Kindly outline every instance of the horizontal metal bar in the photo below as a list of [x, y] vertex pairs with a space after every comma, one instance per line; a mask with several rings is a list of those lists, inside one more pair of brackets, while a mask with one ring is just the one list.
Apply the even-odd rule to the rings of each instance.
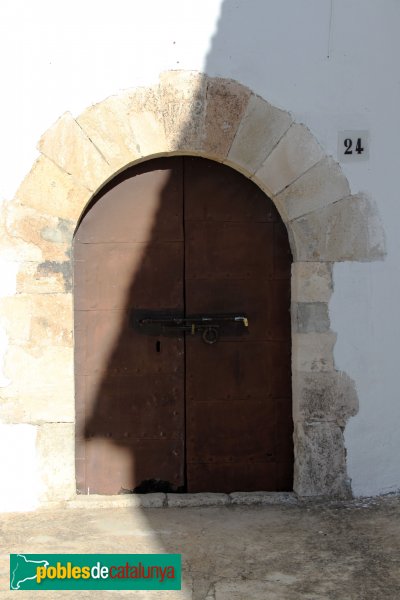
[[244, 316], [226, 316], [212, 315], [214, 316], [192, 317], [187, 317], [183, 318], [179, 317], [147, 318], [143, 318], [138, 320], [139, 325], [161, 324], [164, 325], [183, 325], [190, 324], [203, 325], [201, 324], [210, 325], [218, 324], [221, 322], [242, 322], [244, 326], [248, 327], [248, 319]]
[[132, 327], [139, 333], [150, 335], [178, 336], [187, 333], [194, 335], [200, 334], [205, 342], [209, 344], [215, 343], [220, 336], [235, 336], [247, 333], [248, 323], [248, 317], [243, 313], [223, 313], [185, 316], [183, 314], [173, 310], [154, 311], [142, 309], [136, 309], [131, 312], [130, 322]]

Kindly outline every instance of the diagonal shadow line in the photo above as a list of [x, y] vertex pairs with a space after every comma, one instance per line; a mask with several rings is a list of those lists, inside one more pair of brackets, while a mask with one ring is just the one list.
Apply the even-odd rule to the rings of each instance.
[[[238, 562], [238, 547], [230, 538], [231, 531], [238, 534], [234, 507], [213, 508], [179, 511], [150, 509], [141, 511], [150, 531], [157, 532], [157, 540], [158, 552], [178, 552], [183, 554], [186, 571], [184, 577], [193, 593], [193, 598], [200, 599], [213, 598], [213, 586], [219, 575], [216, 560]], [[149, 258], [153, 250], [159, 227], [168, 222], [169, 198], [172, 191], [176, 190], [176, 182], [172, 175], [165, 183], [160, 193], [159, 205], [156, 211], [152, 228], [143, 252], [141, 262], [138, 269], [130, 274], [130, 284], [126, 294], [120, 320], [112, 337], [115, 340], [102, 350], [103, 374], [98, 380], [93, 382], [90, 414], [81, 411], [81, 407], [77, 406], [77, 462], [80, 458], [79, 453], [88, 439], [95, 437], [101, 440], [103, 452], [113, 451], [117, 462], [119, 454], [114, 452], [116, 448], [125, 454], [125, 458], [131, 466], [132, 481], [136, 481], [137, 459], [129, 450], [129, 444], [107, 438], [110, 422], [104, 419], [104, 415], [115, 413], [116, 407], [114, 401], [109, 399], [110, 384], [109, 374], [121, 360], [121, 355], [126, 347], [127, 325], [127, 317], [141, 292], [148, 284], [153, 264]], [[241, 14], [237, 14], [237, 23], [224, 26], [224, 14], [233, 1], [225, 0], [222, 7], [221, 17], [206, 64], [205, 72], [212, 72], [218, 62], [216, 55], [220, 42], [220, 37], [233, 36], [237, 33], [236, 27], [242, 27]], [[117, 176], [97, 195], [82, 217], [75, 237], [75, 241], [80, 230], [94, 205], [103, 199], [118, 185], [122, 184], [131, 177], [132, 170], [127, 170]], [[193, 536], [206, 539], [201, 532], [213, 530], [222, 517], [225, 523], [222, 537], [207, 537], [207, 547], [200, 544], [200, 548], [193, 543]], [[182, 127], [181, 139], [185, 140], [193, 135], [193, 121], [189, 115], [188, 122]], [[169, 533], [162, 533], [166, 519], [171, 525]], [[247, 550], [242, 545], [239, 550], [245, 557]], [[74, 246], [74, 258], [75, 266], [79, 263]], [[143, 169], [152, 168], [150, 163], [143, 163]], [[260, 3], [256, 3], [259, 11], [265, 13]], [[76, 331], [76, 339], [80, 336], [79, 325]], [[85, 492], [85, 486], [81, 480], [81, 491]], [[76, 362], [79, 374], [79, 358]], [[157, 159], [153, 166], [157, 167]], [[190, 589], [186, 594], [191, 595]]]

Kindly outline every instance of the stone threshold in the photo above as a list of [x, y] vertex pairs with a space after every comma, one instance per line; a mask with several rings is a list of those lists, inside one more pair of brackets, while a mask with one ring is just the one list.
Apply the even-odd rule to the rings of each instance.
[[127, 494], [107, 496], [99, 495], [78, 495], [66, 503], [68, 508], [124, 508], [131, 507], [135, 508], [202, 507], [240, 505], [244, 506], [257, 505], [286, 505], [298, 504], [299, 501], [295, 493], [291, 492], [236, 492], [228, 494], [222, 493], [159, 493], [137, 494]]

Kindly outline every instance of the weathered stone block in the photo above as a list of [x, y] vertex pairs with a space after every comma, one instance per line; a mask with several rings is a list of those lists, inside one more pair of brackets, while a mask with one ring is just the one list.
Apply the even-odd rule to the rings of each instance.
[[76, 223], [84, 208], [92, 196], [92, 192], [85, 187], [77, 183], [72, 176], [60, 168], [51, 160], [45, 156], [41, 156], [34, 164], [29, 174], [25, 177], [16, 194], [16, 200], [22, 204], [33, 208], [41, 213], [50, 215]]
[[282, 138], [278, 144], [265, 161], [255, 173], [255, 179], [261, 181], [270, 190], [273, 195], [277, 194], [303, 174], [315, 164], [322, 159], [324, 155], [322, 150], [315, 138], [307, 128], [299, 124], [293, 124]]
[[188, 494], [167, 494], [167, 501], [168, 507], [185, 507], [208, 506], [216, 506], [227, 505], [230, 501], [228, 494], [218, 493], [190, 493]]
[[0, 298], [0, 321], [7, 335], [8, 341], [13, 344], [25, 344], [28, 342], [30, 335], [30, 327], [31, 323], [30, 310], [31, 304], [30, 297], [18, 295], [14, 296]]
[[341, 170], [340, 166], [332, 158], [327, 157], [316, 164], [282, 192], [276, 196], [275, 201], [280, 207], [281, 212], [285, 212], [286, 220], [291, 220], [305, 214], [324, 207], [350, 195], [350, 188], [347, 180]]
[[148, 494], [134, 494], [131, 496], [136, 496], [136, 500], [131, 501], [135, 503], [135, 506], [145, 508], [163, 508], [166, 504], [166, 494], [162, 493], [150, 493]]
[[0, 406], [1, 418], [4, 422], [14, 422], [37, 423], [45, 421], [74, 421], [74, 384], [73, 349], [60, 346], [41, 346], [37, 344], [33, 346], [22, 346], [10, 345], [5, 358], [4, 373], [11, 382], [9, 386], [3, 389], [2, 394], [3, 399]]
[[348, 419], [358, 413], [358, 399], [354, 381], [346, 374], [338, 371], [328, 372], [319, 372], [307, 373], [294, 371], [292, 375], [293, 387], [298, 400], [294, 407], [294, 421], [332, 421], [343, 428]]
[[169, 151], [175, 152], [179, 151], [194, 152], [201, 150], [204, 136], [206, 97], [206, 91], [208, 79], [205, 75], [190, 71], [172, 71], [161, 74], [160, 79], [160, 104], [163, 116], [166, 138]]
[[72, 290], [72, 267], [70, 261], [62, 262], [23, 262], [19, 264], [19, 268], [16, 277], [16, 293], [39, 294], [46, 294], [61, 293]]
[[0, 256], [2, 261], [8, 263], [24, 261], [42, 261], [42, 250], [33, 243], [25, 241], [18, 237], [13, 236], [11, 232], [8, 230], [7, 217], [9, 213], [9, 209], [13, 204], [10, 202], [3, 204], [0, 223]]
[[14, 202], [7, 212], [6, 225], [10, 235], [13, 237], [35, 246], [41, 250], [41, 261], [62, 261], [69, 260], [72, 240], [75, 224], [70, 221], [49, 215], [45, 215], [32, 208], [21, 205]]
[[141, 156], [150, 158], [155, 155], [168, 152], [168, 145], [165, 133], [164, 120], [160, 103], [160, 94], [159, 85], [146, 88], [138, 88], [128, 94], [125, 100], [127, 107], [127, 113], [129, 122], [129, 126], [132, 133], [136, 150]]
[[136, 160], [142, 156], [132, 130], [129, 118], [129, 96], [125, 95], [115, 96], [110, 97], [103, 101], [86, 109], [76, 120], [110, 165], [116, 170], [120, 169]]
[[82, 186], [94, 191], [98, 188], [113, 174], [113, 170], [70, 113], [65, 113], [42, 137], [38, 144], [38, 150], [53, 161], [67, 173], [71, 174], [74, 179]]
[[305, 333], [316, 332], [321, 333], [329, 331], [330, 323], [328, 308], [327, 303], [315, 302], [309, 302], [305, 303], [292, 303], [292, 329], [294, 332]]
[[203, 151], [212, 157], [222, 160], [227, 156], [248, 103], [251, 94], [250, 90], [236, 82], [218, 78], [214, 78], [209, 80], [207, 88], [206, 105], [205, 137], [202, 147]]
[[320, 302], [325, 303], [329, 302], [331, 296], [333, 291], [332, 276], [332, 265], [324, 262], [294, 262], [292, 265], [292, 285], [291, 296], [293, 302], [302, 302], [306, 303], [313, 302]]
[[37, 452], [38, 474], [40, 482], [40, 500], [43, 502], [49, 501], [68, 500], [74, 497], [76, 492], [75, 479], [74, 440], [74, 423], [45, 423], [38, 428], [37, 441]]
[[324, 333], [294, 333], [292, 337], [292, 366], [294, 370], [301, 371], [332, 371], [334, 368], [333, 349], [336, 341], [336, 334], [332, 332]]
[[249, 173], [253, 174], [265, 160], [290, 126], [293, 120], [290, 114], [284, 111], [274, 107], [264, 100], [256, 95], [251, 95], [246, 111], [241, 121], [236, 135], [228, 155], [228, 159], [231, 163], [239, 165]]
[[294, 478], [294, 491], [300, 496], [332, 496], [347, 497], [349, 493], [346, 470], [344, 441], [341, 428], [335, 424], [318, 422], [312, 423], [305, 423], [297, 422], [295, 426], [294, 439], [296, 456]]
[[86, 494], [78, 495], [67, 503], [70, 508], [85, 508], [89, 509], [98, 508], [163, 508], [166, 504], [166, 493], [150, 493], [148, 494], [124, 494], [108, 496], [93, 494]]
[[73, 347], [73, 300], [71, 292], [65, 294], [42, 294], [31, 296], [30, 301], [30, 330], [29, 343], [33, 345], [44, 346], [56, 346]]
[[311, 213], [303, 217], [291, 221], [291, 229], [295, 244], [297, 261], [337, 261], [354, 260], [358, 261], [383, 259], [385, 255], [385, 238], [382, 225], [375, 207], [364, 195], [360, 194], [339, 201], [329, 206]]
[[152, 111], [145, 111], [143, 112], [131, 113], [129, 118], [131, 127], [134, 133], [135, 139], [137, 142], [137, 151], [148, 159], [167, 153], [169, 147], [166, 138], [163, 123]]
[[52, 274], [59, 275], [63, 278], [64, 290], [66, 292], [70, 292], [72, 289], [72, 263], [69, 259], [64, 261], [46, 261], [42, 262], [38, 265], [37, 272], [39, 276], [47, 277]]

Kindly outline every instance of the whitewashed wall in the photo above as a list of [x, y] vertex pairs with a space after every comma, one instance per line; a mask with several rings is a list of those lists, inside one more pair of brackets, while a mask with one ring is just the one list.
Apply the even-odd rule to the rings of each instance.
[[[361, 409], [345, 428], [349, 470], [354, 493], [362, 496], [400, 489], [400, 394], [399, 389], [400, 353], [396, 344], [400, 338], [399, 311], [400, 280], [399, 189], [397, 178], [399, 169], [400, 101], [399, 51], [400, 1], [391, 0], [204, 0], [200, 3], [183, 0], [113, 0], [55, 2], [51, 0], [4, 0], [0, 4], [0, 45], [2, 89], [0, 119], [0, 151], [1, 157], [0, 200], [10, 199], [37, 155], [35, 145], [41, 134], [66, 110], [78, 115], [85, 107], [123, 89], [155, 82], [161, 71], [178, 68], [205, 71], [208, 75], [234, 78], [275, 105], [292, 112], [296, 120], [307, 124], [327, 152], [336, 158], [338, 130], [370, 130], [370, 160], [343, 165], [354, 194], [362, 190], [377, 202], [385, 230], [388, 254], [385, 262], [337, 264], [334, 271], [335, 291], [330, 305], [332, 329], [338, 333], [335, 355], [336, 365], [356, 381]], [[0, 440], [0, 456], [13, 456], [13, 472], [30, 477], [35, 469], [34, 430], [21, 425], [19, 436], [9, 437], [6, 424]], [[3, 256], [2, 283], [5, 295], [13, 291], [13, 268]], [[33, 507], [35, 494], [32, 478], [29, 498], [21, 492], [12, 505], [16, 509]], [[9, 464], [0, 459], [0, 485], [4, 486]]]

